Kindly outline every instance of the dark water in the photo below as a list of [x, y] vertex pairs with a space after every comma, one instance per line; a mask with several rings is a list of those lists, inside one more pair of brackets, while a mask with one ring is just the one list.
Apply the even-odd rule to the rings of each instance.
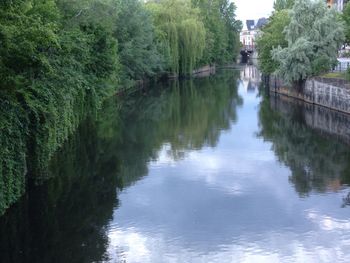
[[350, 262], [350, 165], [350, 149], [346, 139], [349, 131], [341, 125], [349, 118], [278, 97], [264, 97], [259, 89], [258, 72], [251, 66], [240, 71], [223, 71], [213, 77], [175, 83], [134, 94], [120, 101], [113, 99], [106, 103], [98, 120], [87, 120], [76, 134], [69, 140], [52, 161], [49, 173], [53, 178], [41, 186], [31, 185], [25, 196], [0, 219], [0, 262], [215, 262]]

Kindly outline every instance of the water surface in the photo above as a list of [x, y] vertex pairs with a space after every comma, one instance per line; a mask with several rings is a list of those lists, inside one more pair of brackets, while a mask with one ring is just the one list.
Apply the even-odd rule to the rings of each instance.
[[238, 71], [223, 71], [214, 76], [179, 83], [173, 82], [136, 93], [121, 100], [112, 99], [106, 103], [98, 120], [88, 119], [53, 159], [49, 173], [53, 178], [41, 186], [31, 185], [25, 197], [0, 219], [0, 262], [225, 262], [350, 262], [350, 212], [349, 208], [350, 146], [337, 134], [332, 134], [330, 128], [310, 124], [322, 118], [321, 114], [314, 114], [315, 109], [283, 98], [264, 96], [259, 87], [259, 74], [254, 67], [246, 67]]

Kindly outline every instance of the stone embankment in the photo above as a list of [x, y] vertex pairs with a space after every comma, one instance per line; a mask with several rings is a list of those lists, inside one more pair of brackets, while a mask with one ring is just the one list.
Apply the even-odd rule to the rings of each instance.
[[287, 86], [282, 81], [275, 77], [271, 76], [269, 81], [269, 85], [270, 91], [285, 95], [302, 100], [309, 103], [318, 105], [329, 108], [333, 110], [339, 111], [345, 113], [350, 114], [350, 84], [348, 81], [339, 79], [331, 79], [318, 77], [312, 78], [306, 81], [305, 85], [301, 91]]
[[302, 92], [299, 92], [294, 89], [289, 88], [276, 78], [270, 78], [270, 103], [272, 108], [283, 114], [289, 115], [292, 111], [297, 109], [299, 113], [299, 117], [303, 119], [306, 125], [326, 135], [336, 136], [337, 137], [348, 144], [350, 144], [350, 83], [344, 80], [337, 80], [321, 78], [314, 78], [307, 81]]

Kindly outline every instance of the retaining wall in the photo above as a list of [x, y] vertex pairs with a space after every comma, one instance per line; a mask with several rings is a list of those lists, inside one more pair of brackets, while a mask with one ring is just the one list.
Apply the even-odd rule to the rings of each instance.
[[345, 80], [331, 79], [318, 77], [307, 80], [304, 87], [302, 91], [299, 91], [295, 88], [291, 88], [275, 76], [271, 76], [269, 80], [269, 85], [270, 91], [289, 96], [295, 98], [300, 99], [307, 102], [329, 108], [334, 110], [339, 111], [350, 114], [350, 83]]
[[[295, 100], [294, 98], [285, 96], [278, 93], [271, 93], [270, 96], [270, 104], [272, 108], [284, 115], [289, 115], [293, 112], [298, 111], [298, 116], [303, 119], [306, 125], [316, 130], [325, 135], [335, 136], [350, 145], [350, 115], [343, 112], [336, 111], [316, 104], [305, 103], [299, 100]], [[328, 96], [325, 94], [317, 94], [322, 99]], [[324, 92], [324, 87], [321, 88]], [[327, 104], [329, 102], [326, 100]]]

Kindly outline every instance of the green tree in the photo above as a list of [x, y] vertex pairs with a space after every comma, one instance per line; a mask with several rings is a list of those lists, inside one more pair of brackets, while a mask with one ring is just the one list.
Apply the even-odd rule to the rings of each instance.
[[263, 28], [260, 36], [257, 40], [257, 47], [258, 53], [260, 70], [265, 74], [270, 74], [274, 73], [277, 69], [279, 65], [277, 61], [273, 60], [271, 55], [271, 51], [279, 46], [283, 48], [287, 47], [288, 43], [285, 38], [284, 29], [289, 24], [290, 20], [289, 14], [288, 10], [280, 10], [282, 11], [272, 13], [274, 14], [269, 18], [269, 23]]
[[201, 58], [205, 47], [205, 38], [206, 32], [203, 23], [200, 18], [198, 9], [192, 7], [190, 0], [164, 0], [160, 1], [153, 1], [148, 3], [147, 8], [151, 11], [156, 29], [158, 41], [162, 49], [163, 56], [167, 59], [169, 69], [172, 73], [184, 75], [185, 74], [190, 74]]
[[118, 60], [116, 42], [112, 35], [111, 26], [110, 1], [76, 1], [66, 6], [62, 0], [14, 0], [0, 2], [0, 103], [1, 107], [0, 116], [0, 208], [5, 208], [17, 200], [24, 193], [27, 171], [34, 176], [40, 176], [46, 169], [49, 161], [54, 153], [75, 130], [81, 121], [90, 112], [94, 112], [101, 104], [103, 99], [115, 92], [117, 84], [118, 67]]
[[280, 11], [286, 9], [291, 9], [293, 7], [295, 0], [275, 0], [274, 5], [274, 10], [276, 11]]
[[337, 18], [337, 14], [335, 10], [327, 8], [326, 4], [322, 1], [301, 0], [297, 0], [290, 13], [291, 21], [285, 30], [288, 46], [284, 48], [280, 46], [272, 51], [273, 58], [279, 64], [277, 72], [286, 82], [298, 84], [299, 87], [302, 87], [303, 82], [306, 78], [329, 70], [336, 62], [338, 48], [344, 39], [344, 26]]
[[342, 18], [345, 24], [345, 30], [346, 42], [349, 43], [350, 43], [350, 6], [348, 3], [345, 7], [344, 12], [343, 10]]
[[115, 36], [118, 41], [118, 52], [121, 64], [121, 72], [122, 84], [128, 86], [128, 83], [132, 84], [132, 80], [140, 80], [155, 75], [155, 74], [163, 71], [164, 58], [158, 51], [158, 47], [154, 41], [155, 35], [155, 31], [150, 14], [147, 11], [139, 0], [120, 0], [120, 13], [116, 22], [114, 33]]
[[2, 90], [13, 91], [20, 85], [22, 86], [29, 85], [33, 79], [37, 77], [42, 70], [47, 70], [50, 66], [48, 62], [46, 54], [54, 48], [58, 46], [57, 25], [55, 22], [58, 16], [58, 11], [53, 0], [47, 1], [38, 1], [25, 0], [21, 1], [6, 1], [1, 4], [0, 13], [0, 86]]
[[236, 20], [236, 16], [235, 14], [236, 8], [235, 4], [227, 0], [215, 0], [211, 1], [203, 0], [192, 0], [193, 5], [201, 10], [201, 16], [204, 23], [207, 34], [206, 35], [206, 42], [204, 55], [201, 60], [202, 64], [206, 64], [217, 63], [222, 64], [232, 62], [236, 57], [240, 48], [239, 37], [239, 33], [242, 27], [241, 21]]
[[87, 116], [94, 116], [106, 98], [114, 94], [120, 86], [128, 86], [135, 80], [151, 77], [166, 70], [173, 74], [191, 74], [194, 67], [207, 63], [231, 61], [236, 52], [238, 37], [239, 22], [235, 20], [235, 6], [227, 0], [213, 0], [210, 6], [208, 1], [201, 1], [208, 10], [199, 5], [195, 5], [189, 0], [157, 0], [151, 1], [127, 0], [3, 0], [0, 3], [0, 109], [0, 210], [7, 208], [23, 194], [28, 176], [47, 178], [47, 165], [54, 154]]

